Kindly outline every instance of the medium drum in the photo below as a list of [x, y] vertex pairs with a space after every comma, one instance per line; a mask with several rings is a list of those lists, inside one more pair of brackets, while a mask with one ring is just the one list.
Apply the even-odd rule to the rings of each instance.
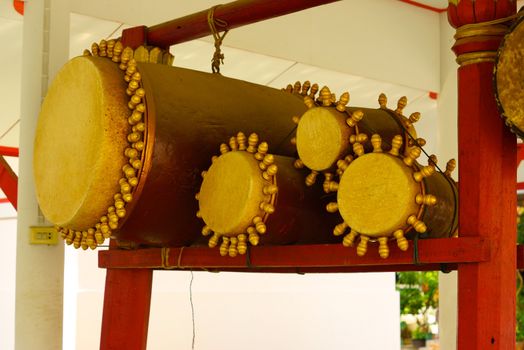
[[344, 221], [334, 227], [333, 233], [337, 236], [343, 235], [343, 245], [353, 247], [356, 243], [356, 237], [361, 236], [357, 248], [357, 254], [361, 256], [365, 254], [370, 240], [379, 242], [378, 252], [382, 258], [387, 258], [389, 254], [388, 240], [396, 239], [398, 246], [401, 250], [407, 250], [409, 244], [405, 237], [436, 238], [452, 236], [456, 232], [458, 215], [457, 189], [450, 175], [455, 166], [455, 160], [450, 160], [444, 173], [436, 172], [436, 157], [432, 156], [427, 166], [423, 166], [416, 162], [421, 152], [420, 148], [412, 148], [407, 156], [402, 156], [401, 151], [404, 136], [398, 135], [394, 136], [390, 143], [389, 152], [383, 147], [384, 143], [378, 134], [373, 134], [370, 139], [373, 149], [367, 153], [362, 145], [355, 147], [355, 158], [349, 157], [338, 162], [338, 171], [341, 175], [339, 182], [330, 181], [327, 186], [332, 190], [337, 192], [336, 201], [329, 203], [326, 208], [331, 213], [339, 212]]
[[[524, 54], [524, 17], [521, 16], [519, 20], [514, 23], [509, 32], [504, 38], [498, 51], [495, 66], [493, 79], [495, 90], [495, 95], [498, 106], [507, 126], [522, 139], [524, 136]], [[522, 14], [522, 8], [519, 13]]]
[[293, 115], [300, 115], [306, 110], [302, 100], [293, 94], [231, 78], [168, 66], [170, 55], [155, 48], [123, 49], [120, 42], [103, 41], [82, 56], [72, 59], [61, 70], [53, 82], [43, 103], [37, 127], [34, 149], [34, 173], [37, 197], [43, 214], [58, 227], [67, 243], [86, 249], [95, 247], [109, 237], [144, 245], [159, 246], [191, 244], [199, 235], [201, 223], [194, 215], [198, 208], [194, 196], [200, 185], [200, 172], [209, 166], [209, 156], [223, 140], [240, 130], [251, 130], [265, 137], [272, 145], [274, 154], [290, 156], [296, 151], [289, 141], [294, 127], [289, 121]]
[[203, 181], [199, 192], [196, 197], [199, 203], [199, 210], [197, 214], [205, 223], [201, 234], [210, 237], [208, 242], [210, 247], [215, 247], [220, 243], [220, 254], [233, 256], [246, 253], [248, 241], [251, 245], [266, 244], [313, 243], [329, 243], [335, 241], [330, 233], [330, 228], [336, 222], [323, 209], [327, 203], [319, 188], [305, 188], [303, 181], [304, 175], [294, 169], [293, 164], [294, 158], [275, 155], [268, 153], [268, 143], [259, 141], [258, 135], [254, 133], [248, 137], [240, 132], [237, 136], [231, 137], [228, 144], [223, 143], [220, 147], [220, 155], [213, 156], [211, 167], [202, 173]]

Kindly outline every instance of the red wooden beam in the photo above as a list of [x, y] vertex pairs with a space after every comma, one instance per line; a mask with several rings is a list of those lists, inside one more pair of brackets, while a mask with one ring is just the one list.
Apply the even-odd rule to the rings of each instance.
[[18, 157], [19, 155], [19, 149], [15, 147], [1, 146], [0, 147], [0, 154], [1, 156], [5, 156]]
[[0, 187], [7, 197], [12, 204], [15, 209], [17, 209], [17, 195], [18, 179], [16, 174], [12, 170], [8, 163], [5, 160], [1, 154], [0, 157]]
[[[122, 34], [122, 40], [125, 45], [135, 48], [141, 45], [145, 42], [150, 45], [166, 48], [177, 43], [185, 42], [203, 37], [212, 34], [209, 27], [208, 20], [208, 14], [209, 10], [202, 11], [177, 19], [153, 26], [147, 29], [146, 27], [137, 27], [124, 30]], [[227, 22], [227, 28], [232, 29], [261, 21], [340, 0], [288, 0], [284, 1], [280, 0], [239, 0], [216, 7], [214, 11], [214, 17], [223, 21]], [[222, 31], [225, 29], [217, 26], [217, 30]]]
[[435, 7], [421, 3], [417, 1], [411, 0], [398, 0], [400, 1], [411, 5], [417, 7], [421, 8], [435, 12], [440, 13], [446, 12], [447, 8], [441, 8]]
[[380, 258], [376, 249], [370, 249], [365, 257], [356, 256], [356, 249], [346, 248], [340, 244], [318, 245], [270, 246], [251, 247], [249, 255], [239, 255], [233, 258], [220, 256], [218, 250], [205, 247], [165, 248], [154, 248], [134, 250], [124, 250], [112, 249], [99, 252], [99, 268], [112, 268], [189, 269], [198, 269], [239, 270], [261, 272], [276, 268], [283, 272], [296, 272], [298, 267], [301, 271], [333, 272], [366, 271], [425, 270], [424, 265], [431, 265], [431, 269], [439, 268], [441, 263], [453, 264], [486, 261], [490, 258], [490, 245], [487, 240], [478, 238], [453, 238], [451, 239], [431, 239], [419, 241], [419, 265], [414, 265], [413, 250], [413, 243], [407, 252], [400, 251], [397, 247], [392, 249], [388, 259]]

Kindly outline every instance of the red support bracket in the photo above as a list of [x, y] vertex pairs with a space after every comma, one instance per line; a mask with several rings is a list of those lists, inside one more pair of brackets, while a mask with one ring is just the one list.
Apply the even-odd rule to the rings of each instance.
[[17, 196], [18, 178], [11, 168], [2, 155], [0, 155], [0, 187], [7, 197], [15, 209], [17, 209]]

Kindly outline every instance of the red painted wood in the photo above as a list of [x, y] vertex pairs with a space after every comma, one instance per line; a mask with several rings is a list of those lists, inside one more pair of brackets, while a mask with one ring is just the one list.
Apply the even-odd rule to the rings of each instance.
[[441, 13], [445, 12], [447, 8], [441, 8], [435, 7], [428, 5], [412, 0], [398, 0], [400, 1], [411, 5], [417, 7], [432, 11], [434, 12]]
[[492, 240], [491, 261], [484, 263], [459, 265], [458, 272], [459, 307], [458, 342], [458, 350], [473, 349], [481, 350], [490, 349], [508, 350], [515, 348], [515, 318], [516, 218], [515, 211], [516, 171], [516, 142], [515, 137], [504, 124], [498, 113], [493, 94], [492, 83], [493, 63], [481, 63], [464, 66], [459, 69], [459, 183], [459, 231], [462, 237], [480, 236]]
[[18, 178], [16, 174], [12, 170], [8, 163], [5, 160], [1, 154], [0, 157], [0, 187], [15, 209], [17, 209], [17, 198]]
[[[133, 250], [122, 250], [112, 249], [99, 252], [99, 268], [150, 268], [157, 269], [168, 268], [243, 269], [250, 270], [264, 268], [334, 268], [349, 267], [361, 271], [391, 271], [391, 266], [399, 267], [403, 265], [410, 270], [418, 270], [422, 267], [413, 265], [413, 250], [412, 243], [408, 251], [404, 252], [395, 247], [391, 247], [390, 257], [386, 259], [380, 258], [375, 245], [371, 244], [365, 257], [356, 256], [356, 249], [344, 247], [340, 244], [325, 245], [264, 246], [251, 247], [249, 257], [245, 255], [239, 255], [234, 258], [220, 256], [218, 250], [205, 247], [173, 248], [166, 249], [156, 248]], [[487, 261], [490, 255], [490, 245], [487, 240], [476, 238], [453, 238], [451, 239], [431, 239], [419, 241], [419, 260], [421, 264], [460, 263], [468, 263], [482, 261]]]
[[[284, 15], [340, 0], [310, 0], [306, 1], [300, 0], [239, 0], [233, 2], [227, 3], [216, 8], [214, 12], [214, 17], [228, 22], [228, 29], [232, 29], [264, 20]], [[200, 38], [211, 34], [207, 18], [208, 14], [207, 8], [206, 10], [157, 25], [150, 27], [147, 31], [147, 44], [162, 47], [168, 47], [175, 44]], [[129, 41], [131, 47], [135, 48], [144, 42]], [[135, 29], [134, 28], [123, 31], [123, 38], [127, 36], [127, 31]], [[222, 27], [217, 27], [218, 31], [223, 31]]]
[[153, 271], [149, 269], [107, 269], [101, 337], [100, 350], [144, 350], [146, 349]]
[[7, 198], [0, 198], [0, 203], [10, 203], [9, 199]]
[[19, 149], [15, 147], [1, 146], [0, 147], [0, 155], [5, 156], [18, 157], [19, 155]]
[[123, 30], [121, 40], [124, 47], [130, 46], [134, 49], [146, 43], [147, 41], [147, 32], [148, 30], [146, 26], [138, 26]]

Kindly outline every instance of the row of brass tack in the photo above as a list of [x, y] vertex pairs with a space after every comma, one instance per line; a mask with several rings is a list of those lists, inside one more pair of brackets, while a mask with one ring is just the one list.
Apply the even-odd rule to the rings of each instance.
[[[120, 73], [127, 101], [128, 114], [121, 117], [127, 120], [123, 132], [126, 144], [123, 154], [122, 175], [113, 192], [107, 194], [109, 206], [89, 225], [71, 224], [61, 219], [54, 223], [66, 243], [82, 249], [95, 248], [111, 236], [124, 247], [205, 244], [195, 234], [189, 239], [176, 241], [177, 227], [192, 227], [194, 219], [201, 222], [201, 234], [206, 237], [208, 246], [217, 250], [223, 256], [246, 254], [251, 244], [340, 243], [347, 247], [355, 247], [359, 256], [365, 255], [370, 245], [384, 259], [390, 255], [390, 240], [403, 252], [409, 248], [408, 238], [449, 237], [457, 232], [457, 191], [451, 173], [455, 167], [455, 160], [448, 161], [443, 172], [438, 168], [436, 156], [431, 155], [425, 165], [418, 161], [426, 141], [417, 135], [414, 125], [420, 118], [420, 113], [403, 116], [408, 99], [400, 97], [395, 110], [387, 108], [387, 96], [380, 94], [377, 109], [350, 107], [350, 94], [346, 91], [338, 97], [328, 88], [307, 82], [290, 85], [280, 91], [211, 74], [171, 67], [173, 57], [161, 49], [148, 47], [124, 48], [119, 40], [96, 43], [80, 57], [72, 60], [86, 60], [101, 70], [106, 69], [108, 59]], [[181, 204], [181, 211], [194, 208], [194, 216], [174, 217], [173, 223], [156, 226], [143, 223], [145, 216], [155, 221], [155, 208], [143, 208], [159, 180], [153, 176], [178, 178], [164, 190], [179, 193], [193, 192], [196, 201]], [[159, 92], [166, 83], [154, 81], [158, 75], [167, 80], [188, 76], [187, 84], [173, 80], [173, 89], [182, 84], [180, 94], [198, 95], [212, 104], [232, 98], [226, 108], [241, 116], [242, 108], [227, 90], [232, 89], [240, 98], [247, 93], [249, 106], [256, 104], [262, 88], [275, 101], [274, 105], [266, 103], [243, 117], [235, 117], [226, 110], [211, 109], [216, 115], [205, 115], [204, 100], [200, 106], [185, 99], [166, 107]], [[163, 150], [199, 142], [206, 146], [192, 149], [194, 165], [184, 165], [179, 179], [160, 158]], [[265, 120], [267, 111], [289, 113], [279, 100], [290, 102], [298, 113]], [[52, 221], [54, 214], [46, 206], [46, 196], [39, 195], [44, 214]], [[208, 91], [195, 89], [201, 79], [204, 87], [216, 84], [218, 90]], [[36, 171], [37, 192], [45, 192], [38, 179], [41, 175]], [[171, 140], [166, 141], [163, 130], [172, 128]], [[165, 119], [162, 111], [171, 109], [172, 115]], [[196, 162], [203, 157], [211, 158], [211, 163]], [[142, 228], [144, 235], [134, 233], [134, 226]], [[47, 113], [42, 112], [40, 123], [46, 123]], [[186, 197], [179, 195], [171, 201], [180, 201]], [[215, 148], [215, 154], [201, 154]], [[272, 131], [281, 125], [287, 130]], [[200, 178], [187, 174], [202, 174]]]

